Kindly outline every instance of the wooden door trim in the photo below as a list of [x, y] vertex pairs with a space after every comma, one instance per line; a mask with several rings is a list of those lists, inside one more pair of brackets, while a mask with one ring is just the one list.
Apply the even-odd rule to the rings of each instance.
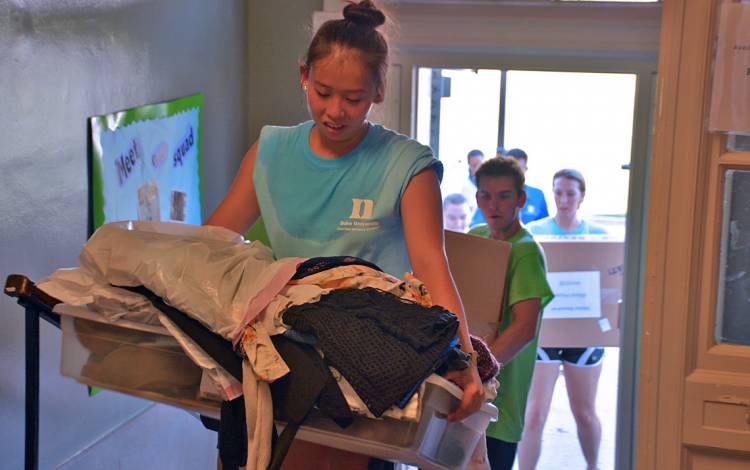
[[705, 209], [705, 198], [698, 197], [705, 187], [708, 167], [707, 136], [704, 127], [713, 14], [715, 1], [695, 2], [666, 0], [663, 7], [654, 148], [651, 169], [642, 326], [636, 463], [638, 469], [681, 468], [683, 461], [682, 433], [683, 405], [686, 372], [693, 362], [688, 349], [689, 339], [697, 334], [698, 277], [692, 274], [698, 272], [704, 259], [699, 255], [704, 231], [700, 221]]
[[646, 240], [640, 357], [638, 415], [636, 441], [636, 468], [650, 469], [655, 467], [658, 424], [658, 409], [659, 369], [661, 326], [661, 313], [664, 300], [662, 293], [664, 289], [667, 239], [667, 225], [655, 222], [668, 214], [668, 197], [670, 189], [672, 158], [671, 154], [675, 130], [674, 126], [677, 104], [677, 86], [666, 85], [676, 83], [679, 75], [681, 42], [683, 34], [682, 18], [685, 9], [682, 2], [666, 1], [663, 6], [654, 126], [653, 150], [650, 171], [648, 221], [655, 221], [648, 223]]

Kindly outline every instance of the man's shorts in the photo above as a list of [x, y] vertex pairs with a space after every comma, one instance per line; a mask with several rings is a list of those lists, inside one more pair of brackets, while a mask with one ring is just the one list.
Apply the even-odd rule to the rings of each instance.
[[604, 348], [598, 347], [590, 347], [586, 348], [537, 348], [537, 361], [544, 363], [555, 363], [559, 364], [566, 363], [579, 367], [592, 367], [596, 366], [602, 362], [604, 353]]

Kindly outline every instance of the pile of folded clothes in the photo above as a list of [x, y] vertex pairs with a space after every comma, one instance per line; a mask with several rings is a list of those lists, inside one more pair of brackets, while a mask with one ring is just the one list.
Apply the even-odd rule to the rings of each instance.
[[[375, 264], [354, 257], [298, 258], [275, 259], [269, 249], [259, 243], [244, 243], [238, 235], [220, 228], [149, 222], [108, 224], [100, 228], [85, 245], [80, 258], [80, 268], [60, 270], [38, 284], [42, 290], [68, 304], [85, 305], [112, 321], [125, 318], [131, 321], [160, 322], [177, 338], [188, 356], [207, 371], [224, 399], [219, 451], [226, 469], [247, 462], [247, 469], [279, 467], [297, 429], [314, 406], [341, 426], [351, 424], [354, 413], [378, 418], [383, 416], [418, 421], [418, 391], [428, 375], [467, 368], [469, 359], [457, 346], [457, 316], [433, 303], [422, 282], [407, 273], [404, 281], [381, 271]], [[481, 341], [473, 339], [475, 348], [480, 350], [482, 380], [492, 383], [498, 366]], [[274, 419], [287, 422], [284, 432], [275, 440]], [[217, 363], [206, 364], [222, 354], [232, 356]], [[237, 438], [248, 444], [237, 451]]]

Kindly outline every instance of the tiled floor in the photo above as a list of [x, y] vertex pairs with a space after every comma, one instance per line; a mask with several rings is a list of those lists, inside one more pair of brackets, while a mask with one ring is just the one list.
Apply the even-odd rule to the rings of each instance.
[[168, 470], [172, 469], [189, 470], [209, 469], [216, 468], [216, 433], [205, 429], [198, 419], [185, 411], [165, 405], [154, 405], [57, 467], [58, 470], [98, 470], [102, 469], [119, 470]]

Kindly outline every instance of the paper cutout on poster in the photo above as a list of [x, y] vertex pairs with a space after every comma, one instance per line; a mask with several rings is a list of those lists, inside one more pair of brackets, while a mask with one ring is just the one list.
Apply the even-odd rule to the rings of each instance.
[[750, 133], [750, 4], [732, 3], [723, 3], [720, 12], [719, 32], [713, 76], [713, 84], [709, 123], [709, 131]]
[[581, 272], [549, 272], [546, 277], [555, 296], [556, 297], [544, 308], [544, 319], [599, 318], [601, 313], [600, 271], [583, 271]]

